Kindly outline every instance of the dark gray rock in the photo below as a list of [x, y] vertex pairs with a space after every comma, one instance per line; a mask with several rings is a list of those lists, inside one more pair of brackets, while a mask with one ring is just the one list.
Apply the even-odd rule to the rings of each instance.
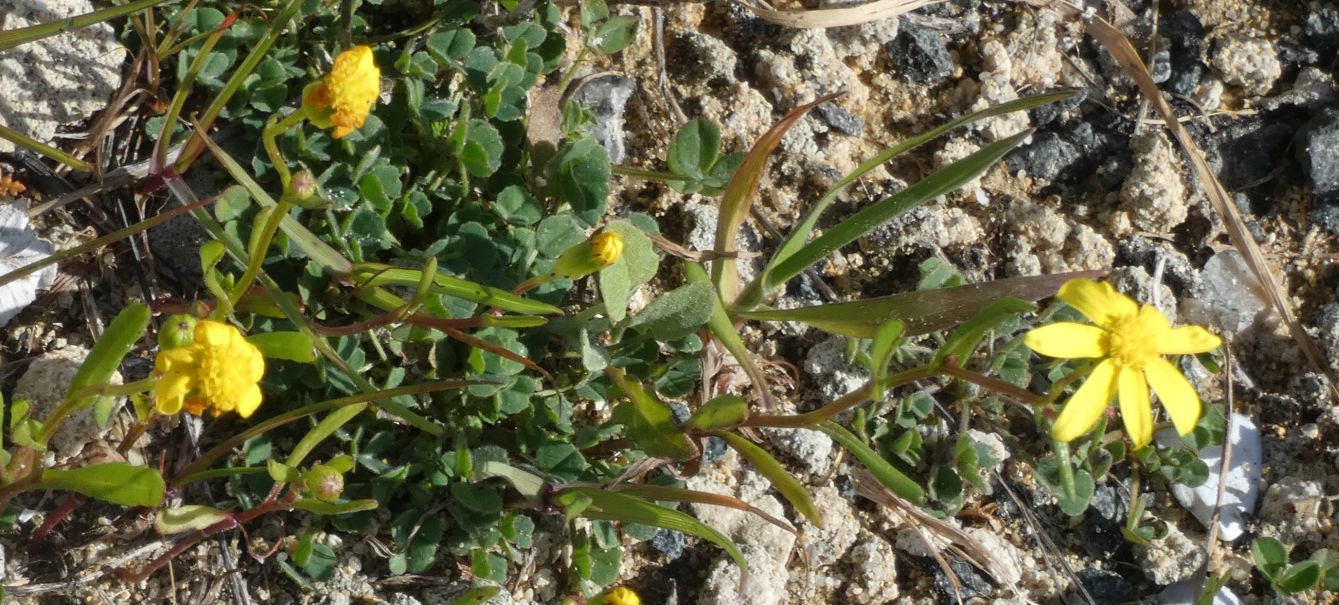
[[702, 456], [703, 462], [708, 464], [716, 462], [722, 459], [725, 455], [727, 448], [725, 441], [718, 437], [713, 436], [707, 438], [705, 447]]
[[664, 555], [671, 560], [678, 559], [683, 553], [686, 541], [684, 535], [680, 532], [667, 529], [660, 529], [649, 541], [652, 548]]
[[1303, 39], [1319, 54], [1323, 62], [1327, 57], [1332, 64], [1339, 53], [1339, 7], [1332, 5], [1326, 6], [1322, 4], [1313, 9], [1303, 24]]
[[863, 124], [859, 117], [844, 109], [830, 102], [827, 102], [819, 105], [816, 109], [817, 114], [831, 127], [841, 133], [854, 137], [863, 137]]
[[1205, 67], [1201, 59], [1206, 43], [1206, 33], [1202, 23], [1195, 15], [1188, 11], [1181, 11], [1165, 15], [1159, 22], [1159, 32], [1168, 44], [1166, 49], [1168, 53], [1168, 88], [1173, 92], [1183, 95], [1189, 95], [1193, 93], [1204, 73]]
[[[956, 558], [948, 558], [948, 564], [958, 578], [960, 590], [955, 594], [954, 586], [945, 572], [937, 563], [933, 563], [935, 572], [934, 579], [934, 586], [940, 602], [946, 605], [964, 602], [974, 598], [986, 598], [993, 592], [990, 582], [987, 577], [969, 563]], [[961, 601], [957, 600], [960, 595]]]
[[1120, 531], [1121, 525], [1125, 520], [1126, 506], [1115, 489], [1107, 484], [1096, 488], [1091, 504], [1091, 508], [1084, 522], [1078, 526], [1082, 546], [1089, 555], [1098, 560], [1129, 560], [1132, 551]]
[[1148, 67], [1153, 81], [1160, 84], [1167, 81], [1172, 75], [1173, 71], [1170, 51], [1164, 48], [1159, 50], [1152, 56]]
[[1297, 146], [1298, 160], [1302, 165], [1315, 199], [1310, 217], [1313, 222], [1332, 233], [1339, 233], [1339, 106], [1323, 111], [1304, 127]]
[[1275, 169], [1288, 160], [1286, 152], [1298, 130], [1295, 125], [1281, 120], [1268, 117], [1256, 118], [1235, 122], [1219, 131], [1210, 147], [1217, 153], [1213, 163], [1217, 165], [1219, 178], [1227, 189], [1234, 190], [1251, 186], [1268, 178]]
[[592, 133], [595, 138], [607, 151], [610, 162], [615, 164], [622, 163], [626, 158], [626, 147], [623, 129], [625, 108], [636, 87], [635, 81], [628, 77], [617, 75], [606, 75], [586, 82], [572, 97], [575, 102], [588, 108], [595, 114], [595, 125]]
[[954, 63], [949, 53], [945, 38], [937, 31], [904, 21], [897, 37], [885, 47], [888, 54], [899, 75], [903, 80], [923, 84], [934, 84], [944, 81], [953, 73]]
[[1119, 605], [1137, 600], [1137, 595], [1134, 587], [1120, 575], [1112, 571], [1097, 569], [1086, 569], [1080, 571], [1076, 574], [1081, 584], [1097, 605]]
[[1011, 172], [1025, 171], [1028, 175], [1056, 182], [1079, 158], [1077, 148], [1058, 134], [1050, 131], [1043, 131], [1033, 136], [1031, 143], [1006, 156], [1006, 162]]

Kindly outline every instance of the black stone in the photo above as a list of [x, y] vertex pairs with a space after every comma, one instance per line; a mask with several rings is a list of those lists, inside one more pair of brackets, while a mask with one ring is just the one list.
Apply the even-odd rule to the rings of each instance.
[[1322, 112], [1303, 127], [1297, 150], [1298, 159], [1302, 166], [1318, 202], [1330, 205], [1339, 204], [1339, 107], [1333, 107]]
[[1081, 584], [1091, 597], [1096, 605], [1118, 605], [1137, 601], [1137, 595], [1134, 587], [1116, 572], [1098, 569], [1086, 569], [1080, 571], [1076, 574]]
[[1225, 187], [1230, 190], [1242, 189], [1265, 180], [1279, 167], [1279, 163], [1288, 161], [1286, 152], [1296, 134], [1296, 126], [1283, 121], [1265, 117], [1240, 121], [1220, 130], [1213, 138], [1211, 148], [1215, 150], [1219, 177]]
[[1058, 134], [1049, 130], [1034, 135], [1031, 143], [1009, 154], [1006, 158], [1006, 163], [1011, 172], [1025, 171], [1030, 176], [1056, 181], [1079, 159], [1077, 148]]
[[832, 128], [844, 134], [854, 137], [863, 137], [863, 124], [859, 117], [840, 107], [829, 102], [818, 105], [816, 109], [817, 114]]
[[713, 463], [722, 459], [726, 453], [727, 447], [723, 439], [713, 436], [707, 438], [704, 452], [702, 454], [703, 463]]
[[685, 536], [680, 532], [667, 529], [660, 529], [649, 541], [651, 547], [671, 560], [677, 559], [683, 554], [686, 542]]
[[1183, 95], [1189, 95], [1194, 92], [1206, 69], [1200, 57], [1205, 50], [1206, 34], [1203, 25], [1197, 17], [1187, 10], [1166, 15], [1159, 22], [1159, 33], [1167, 41], [1168, 69], [1167, 87], [1173, 92]]
[[954, 63], [949, 53], [945, 38], [937, 31], [902, 20], [897, 37], [886, 45], [886, 50], [899, 75], [903, 80], [923, 84], [934, 84], [944, 81], [953, 73]]
[[1160, 84], [1169, 80], [1173, 72], [1170, 51], [1166, 49], [1161, 49], [1152, 55], [1148, 68], [1153, 81]]
[[1303, 38], [1322, 59], [1327, 57], [1332, 65], [1337, 61], [1336, 57], [1339, 53], [1339, 7], [1331, 5], [1317, 7], [1309, 14], [1303, 25]]
[[676, 422], [682, 424], [688, 421], [692, 414], [690, 408], [685, 404], [674, 402], [669, 402], [667, 404]]
[[939, 565], [935, 565], [934, 587], [939, 597], [939, 602], [946, 605], [959, 603], [958, 596], [964, 602], [974, 598], [985, 598], [993, 592], [990, 582], [985, 575], [970, 564], [962, 560], [954, 558], [949, 558], [947, 563], [959, 580], [959, 590], [955, 593], [954, 586], [947, 574]]
[[1024, 170], [1030, 175], [1059, 183], [1078, 183], [1098, 172], [1114, 159], [1123, 162], [1110, 168], [1128, 175], [1130, 160], [1124, 136], [1101, 129], [1084, 120], [1074, 120], [1034, 134], [1031, 143], [1006, 156], [1006, 163], [1011, 171]]

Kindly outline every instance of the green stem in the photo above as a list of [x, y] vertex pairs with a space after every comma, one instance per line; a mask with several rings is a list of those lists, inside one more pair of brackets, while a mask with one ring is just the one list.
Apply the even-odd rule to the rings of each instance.
[[281, 221], [291, 210], [295, 206], [288, 195], [283, 195], [275, 207], [269, 210], [254, 246], [249, 252], [249, 260], [245, 272], [236, 284], [229, 299], [234, 307], [237, 303], [254, 282], [261, 269], [268, 249], [279, 227]]
[[91, 172], [93, 167], [87, 163], [53, 147], [4, 126], [0, 124], [0, 137], [11, 142], [16, 146], [56, 161], [83, 172]]
[[611, 171], [615, 174], [628, 177], [651, 180], [674, 181], [683, 181], [684, 177], [672, 173], [646, 170], [623, 166], [611, 166]]
[[[873, 389], [872, 383], [866, 385], [836, 400], [808, 413], [791, 415], [757, 414], [751, 416], [742, 426], [794, 428], [813, 427], [847, 410], [851, 409], [868, 401]], [[939, 374], [936, 370], [928, 366], [921, 366], [889, 376], [885, 381], [884, 388], [889, 389], [908, 383], [933, 377]]]
[[0, 32], [0, 52], [22, 44], [120, 17], [160, 4], [166, 0], [139, 0], [119, 6], [115, 6], [68, 18], [7, 31]]
[[114, 385], [108, 384], [91, 386], [80, 390], [68, 396], [62, 402], [43, 423], [42, 428], [34, 438], [37, 443], [45, 445], [53, 434], [64, 424], [70, 414], [86, 406], [86, 402], [95, 397], [121, 396], [150, 391], [157, 382], [156, 378], [151, 377], [121, 385]]
[[286, 116], [281, 120], [277, 120], [278, 114], [273, 114], [267, 121], [262, 134], [262, 140], [263, 146], [274, 168], [279, 175], [284, 195], [288, 194], [291, 181], [291, 174], [284, 158], [277, 145], [277, 138], [308, 117], [303, 106], [299, 108]]
[[1074, 477], [1069, 446], [1068, 442], [1058, 441], [1054, 441], [1054, 448], [1057, 455], [1061, 483], [1066, 495], [1068, 499], [1072, 501], [1077, 499]]
[[[565, 95], [568, 87], [575, 76], [577, 70], [588, 55], [590, 51], [589, 46], [584, 46], [569, 68], [564, 74], [557, 88], [561, 95]], [[559, 112], [563, 109], [559, 107]]]
[[1046, 403], [1048, 399], [1016, 386], [1010, 383], [951, 364], [945, 363], [940, 369], [943, 373], [975, 384], [987, 390], [1010, 397], [1024, 403], [1036, 405]]

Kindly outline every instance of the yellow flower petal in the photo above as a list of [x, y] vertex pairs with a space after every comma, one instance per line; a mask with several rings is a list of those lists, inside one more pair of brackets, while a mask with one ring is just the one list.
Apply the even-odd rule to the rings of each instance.
[[1055, 440], [1069, 442], [1090, 430], [1104, 412], [1116, 393], [1115, 374], [1116, 364], [1110, 360], [1104, 360], [1098, 364], [1080, 387], [1065, 405], [1053, 426], [1051, 434]]
[[1078, 358], [1093, 358], [1102, 357], [1108, 354], [1106, 331], [1095, 326], [1070, 322], [1059, 322], [1031, 330], [1024, 337], [1024, 343], [1035, 352], [1051, 357], [1067, 359]]
[[265, 369], [265, 364], [263, 356], [255, 346], [249, 343], [244, 342], [245, 346], [249, 349], [248, 355], [248, 366], [249, 374], [247, 378], [248, 382], [258, 382], [263, 376]]
[[1146, 379], [1156, 393], [1162, 405], [1167, 411], [1179, 434], [1184, 435], [1193, 430], [1201, 413], [1201, 401], [1195, 389], [1176, 367], [1165, 359], [1158, 358], [1145, 363], [1144, 370]]
[[165, 415], [175, 414], [182, 409], [184, 399], [190, 389], [190, 376], [182, 373], [168, 373], [159, 379], [154, 389], [155, 405], [158, 412]]
[[196, 326], [195, 343], [210, 347], [227, 347], [232, 341], [233, 337], [238, 331], [229, 324], [208, 320], [199, 320]]
[[155, 361], [155, 370], [166, 373], [189, 371], [197, 362], [196, 351], [190, 347], [181, 347], [160, 351]]
[[1158, 342], [1158, 353], [1171, 355], [1180, 354], [1195, 354], [1207, 352], [1218, 348], [1221, 344], [1221, 339], [1199, 326], [1189, 326], [1180, 328], [1168, 330]]
[[262, 400], [262, 394], [259, 385], [251, 384], [236, 403], [236, 409], [239, 415], [243, 418], [249, 417], [259, 406]]
[[1109, 327], [1116, 318], [1137, 314], [1140, 308], [1135, 301], [1116, 291], [1110, 284], [1087, 279], [1075, 279], [1067, 281], [1059, 290], [1058, 297], [1081, 312], [1092, 322], [1102, 327]]
[[1136, 449], [1148, 444], [1152, 437], [1153, 421], [1148, 386], [1142, 373], [1135, 369], [1127, 367], [1120, 369], [1117, 376], [1121, 413], [1127, 434], [1131, 439]]

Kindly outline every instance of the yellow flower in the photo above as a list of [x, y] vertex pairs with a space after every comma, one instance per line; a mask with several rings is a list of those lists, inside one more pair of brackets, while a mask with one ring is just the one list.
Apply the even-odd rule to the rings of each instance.
[[156, 409], [163, 414], [175, 414], [184, 408], [192, 414], [201, 415], [208, 408], [215, 416], [234, 411], [244, 418], [250, 416], [260, 404], [262, 395], [258, 383], [264, 372], [264, 360], [259, 350], [245, 339], [233, 325], [207, 320], [199, 320], [194, 327], [193, 340], [182, 346], [160, 350], [155, 362], [155, 368], [161, 375], [155, 389]]
[[638, 595], [630, 589], [625, 587], [617, 587], [604, 592], [589, 601], [587, 605], [640, 605], [641, 601]]
[[371, 48], [367, 46], [357, 46], [340, 53], [337, 57], [330, 71], [323, 80], [309, 84], [304, 90], [303, 105], [311, 122], [322, 128], [333, 128], [332, 137], [336, 139], [344, 137], [363, 125], [372, 107], [378, 99], [380, 92], [380, 73], [374, 61]]
[[1152, 415], [1149, 391], [1151, 385], [1180, 435], [1185, 435], [1193, 429], [1201, 413], [1201, 402], [1193, 386], [1163, 355], [1194, 354], [1213, 350], [1221, 344], [1220, 339], [1198, 326], [1171, 328], [1166, 317], [1149, 304], [1141, 306], [1106, 283], [1074, 278], [1059, 289], [1059, 298], [1077, 309], [1096, 325], [1061, 322], [1031, 330], [1024, 337], [1025, 344], [1037, 353], [1058, 358], [1091, 358], [1100, 360], [1080, 387], [1067, 402], [1053, 425], [1052, 438], [1061, 441], [1071, 441], [1091, 429], [1117, 394], [1125, 427], [1136, 448], [1145, 446], [1152, 438]]
[[609, 267], [619, 259], [624, 249], [624, 241], [620, 235], [613, 231], [605, 231], [571, 247], [562, 253], [555, 263], [553, 273], [561, 277], [575, 279]]

